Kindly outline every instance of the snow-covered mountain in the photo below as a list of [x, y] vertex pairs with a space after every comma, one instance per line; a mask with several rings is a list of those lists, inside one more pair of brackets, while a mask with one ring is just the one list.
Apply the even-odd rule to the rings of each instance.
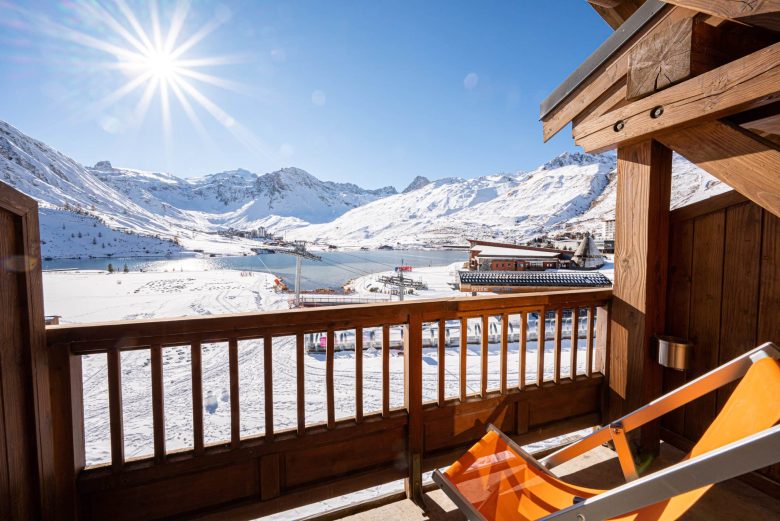
[[[452, 178], [437, 180], [373, 202], [350, 211], [329, 223], [308, 226], [293, 230], [288, 234], [293, 238], [338, 245], [391, 246], [431, 246], [464, 242], [468, 238], [474, 238], [522, 241], [541, 234], [559, 231], [598, 231], [602, 220], [615, 218], [616, 160], [613, 154], [595, 155], [576, 153], [564, 153], [533, 171], [480, 177], [473, 179]], [[678, 207], [730, 189], [730, 188], [676, 154], [673, 161], [673, 184], [672, 207]]]
[[[107, 160], [87, 168], [0, 120], [0, 179], [40, 201], [43, 255], [55, 257], [84, 256], [160, 255], [185, 250], [227, 253], [247, 253], [256, 242], [217, 234], [228, 229], [249, 230], [262, 226], [271, 231], [322, 244], [377, 247], [384, 244], [407, 247], [462, 243], [468, 238], [490, 238], [517, 241], [560, 230], [596, 230], [602, 220], [614, 216], [615, 156], [565, 153], [532, 171], [487, 176], [470, 179], [448, 178], [432, 181], [419, 176], [400, 194], [392, 186], [370, 191], [349, 183], [325, 182], [298, 168], [287, 168], [260, 176], [241, 168], [196, 178], [182, 179], [169, 174], [114, 167]], [[678, 156], [674, 157], [673, 206], [681, 206], [729, 188]]]
[[[396, 193], [392, 186], [369, 191], [353, 184], [322, 181], [300, 169], [288, 168], [262, 175], [239, 169], [186, 180], [168, 174], [113, 167], [109, 161], [98, 162], [94, 167], [86, 167], [8, 124], [0, 120], [0, 180], [37, 199], [41, 207], [43, 254], [47, 256], [93, 256], [144, 254], [155, 255], [177, 252], [182, 248], [231, 253], [248, 252], [253, 243], [219, 236], [215, 233], [229, 229], [247, 230], [263, 226], [277, 232], [314, 223], [327, 222], [360, 205]], [[104, 244], [100, 239], [111, 230], [143, 238], [131, 248]], [[65, 230], [66, 238], [74, 233], [73, 241], [54, 240], [63, 233], [60, 221], [73, 221], [73, 213], [80, 216], [78, 229]], [[101, 237], [93, 237], [89, 228], [100, 228]]]
[[114, 168], [105, 160], [89, 170], [94, 176], [148, 209], [184, 222], [196, 222], [199, 226], [211, 229], [222, 229], [228, 227], [247, 229], [266, 224], [266, 219], [272, 216], [298, 220], [297, 224], [327, 222], [360, 205], [397, 192], [390, 186], [374, 190], [367, 190], [350, 183], [337, 183], [320, 180], [303, 170], [296, 168], [287, 168], [274, 172], [260, 175], [241, 169], [217, 173], [200, 178], [182, 179], [166, 174]]

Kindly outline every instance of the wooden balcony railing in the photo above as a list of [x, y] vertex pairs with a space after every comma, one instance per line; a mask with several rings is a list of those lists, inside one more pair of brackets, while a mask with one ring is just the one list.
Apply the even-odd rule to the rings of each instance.
[[[59, 500], [83, 519], [156, 519], [176, 517], [247, 518], [261, 516], [398, 479], [407, 479], [407, 494], [421, 491], [422, 472], [445, 464], [483, 434], [486, 423], [494, 423], [523, 442], [531, 442], [600, 423], [610, 290], [581, 290], [535, 294], [431, 300], [231, 315], [47, 327], [55, 431], [59, 477], [69, 494]], [[152, 448], [148, 457], [130, 458], [125, 453], [122, 354], [140, 349], [148, 353], [150, 364]], [[109, 430], [105, 443], [110, 449], [110, 463], [86, 467], [82, 356], [100, 355], [106, 357]], [[191, 395], [192, 445], [185, 450], [166, 450], [164, 352], [182, 348], [189, 350]], [[231, 435], [221, 443], [209, 444], [204, 436], [203, 345], [216, 342], [227, 343]], [[262, 435], [241, 436], [240, 349], [250, 340], [262, 342], [264, 427]], [[289, 336], [295, 339], [296, 424], [284, 429], [274, 428], [274, 338]], [[305, 334], [325, 333], [324, 374], [325, 422], [314, 423], [306, 419]], [[355, 356], [354, 416], [337, 419], [334, 361], [336, 332], [354, 331]], [[364, 411], [363, 338], [368, 327], [381, 329], [381, 407], [376, 411]], [[458, 356], [447, 356], [447, 329], [467, 330], [468, 320], [480, 321], [479, 384], [475, 393], [469, 393], [467, 368], [468, 334], [459, 334]], [[391, 407], [391, 329], [403, 327], [403, 408]], [[438, 332], [436, 380], [435, 391], [424, 400], [422, 331]], [[555, 327], [551, 350], [539, 349], [529, 341], [529, 316], [537, 338], [545, 338], [545, 327]], [[496, 389], [490, 389], [489, 347], [497, 339], [499, 365]], [[563, 324], [580, 324], [579, 317], [585, 315], [583, 339], [580, 328], [568, 326], [570, 339], [565, 339]], [[446, 374], [458, 374], [457, 391], [446, 387]], [[500, 336], [488, 327], [492, 317], [499, 317]], [[509, 369], [509, 354], [517, 346], [517, 366]], [[520, 329], [516, 337], [509, 334], [510, 316]], [[537, 319], [553, 311], [553, 322]], [[563, 357], [567, 340], [570, 344], [567, 358]], [[456, 368], [447, 366], [456, 357]]]

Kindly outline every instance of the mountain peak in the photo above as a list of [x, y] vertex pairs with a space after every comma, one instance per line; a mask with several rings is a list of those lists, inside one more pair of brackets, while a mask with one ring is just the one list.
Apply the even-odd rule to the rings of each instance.
[[427, 185], [431, 182], [427, 177], [417, 175], [414, 179], [403, 191], [402, 193], [407, 193], [412, 191], [417, 190]]
[[579, 166], [602, 163], [614, 163], [614, 156], [603, 154], [593, 154], [578, 152], [570, 152], [566, 151], [547, 162], [540, 168], [543, 170], [552, 170], [566, 166], [574, 165]]
[[112, 170], [113, 168], [111, 162], [107, 160], [101, 160], [103, 161], [99, 161], [92, 167], [96, 170], [103, 171]]

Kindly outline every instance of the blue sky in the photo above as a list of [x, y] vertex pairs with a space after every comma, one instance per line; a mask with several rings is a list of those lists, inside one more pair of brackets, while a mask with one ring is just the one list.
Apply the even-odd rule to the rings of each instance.
[[[0, 0], [0, 118], [87, 165], [108, 158], [114, 165], [168, 172], [186, 178], [240, 167], [260, 173], [297, 165], [322, 179], [353, 182], [370, 188], [392, 184], [402, 189], [415, 175], [468, 177], [533, 168], [562, 151], [575, 149], [568, 128], [546, 145], [542, 144], [539, 102], [610, 34], [610, 29], [583, 0], [529, 1], [384, 1], [206, 1], [149, 3], [126, 0], [127, 10], [143, 29], [138, 33], [115, 0], [101, 1], [102, 10], [90, 10], [88, 0], [58, 1]], [[162, 49], [173, 19], [187, 11], [172, 50], [199, 34], [207, 33], [173, 60], [167, 51], [140, 52], [145, 48]], [[184, 81], [197, 93], [177, 85], [194, 118], [189, 116], [169, 86], [167, 124], [162, 83]], [[160, 47], [156, 42], [152, 13], [159, 11]], [[148, 90], [148, 107], [144, 112], [144, 91]], [[144, 47], [142, 32], [152, 45]], [[140, 55], [141, 63], [125, 51]]]

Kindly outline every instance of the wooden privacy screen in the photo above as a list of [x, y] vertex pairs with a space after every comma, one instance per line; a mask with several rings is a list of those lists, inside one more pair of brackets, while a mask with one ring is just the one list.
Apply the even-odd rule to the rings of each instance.
[[[527, 295], [448, 299], [191, 318], [48, 327], [47, 338], [56, 363], [55, 410], [64, 411], [56, 428], [64, 447], [73, 447], [71, 467], [80, 471], [72, 478], [78, 487], [79, 518], [120, 520], [204, 516], [216, 519], [257, 517], [398, 479], [407, 479], [407, 486], [420, 491], [422, 471], [449, 463], [484, 434], [487, 423], [493, 423], [522, 442], [535, 441], [600, 423], [603, 365], [608, 334], [610, 290], [581, 290]], [[381, 411], [363, 411], [362, 357], [355, 357], [354, 416], [338, 420], [334, 403], [334, 366], [335, 332], [355, 330], [355, 347], [361, 350], [367, 328], [382, 330], [382, 340], [374, 348], [382, 359], [380, 381]], [[153, 455], [132, 461], [124, 454], [122, 354], [130, 351], [148, 352], [151, 368]], [[81, 357], [90, 354], [106, 355], [108, 386], [110, 464], [84, 469], [84, 455]], [[188, 451], [166, 451], [163, 351], [184, 346], [191, 352], [192, 414], [193, 445]], [[224, 442], [209, 445], [204, 441], [202, 348], [209, 342], [221, 342], [229, 349], [230, 435]], [[265, 420], [263, 435], [243, 436], [240, 431], [239, 351], [247, 340], [262, 346]], [[289, 368], [296, 379], [297, 421], [292, 429], [274, 430], [274, 399], [273, 338], [294, 337], [296, 369]], [[324, 373], [326, 413], [326, 422], [313, 424], [305, 417], [305, 379], [316, 377], [301, 370], [306, 338], [308, 333], [325, 333]], [[403, 408], [393, 408], [390, 399], [390, 327], [403, 327]], [[423, 400], [423, 324], [436, 325], [438, 343], [427, 348], [439, 355], [438, 381], [430, 403]], [[475, 385], [466, 387], [466, 350], [479, 355]], [[445, 372], [460, 376], [457, 397], [445, 394]], [[499, 349], [498, 375], [488, 369], [488, 349]], [[538, 338], [548, 338], [547, 352], [531, 359]], [[519, 317], [519, 328], [509, 334], [509, 317]], [[491, 327], [491, 317], [500, 317], [500, 327]], [[512, 346], [512, 369], [508, 368], [510, 342]], [[463, 327], [470, 322], [476, 326], [467, 332]], [[445, 324], [459, 329], [445, 332]]]
[[41, 283], [37, 206], [34, 201], [0, 182], [0, 520], [29, 520], [51, 515], [53, 487], [51, 481], [53, 470], [52, 445], [48, 404], [48, 374], [46, 365], [44, 320]]
[[[664, 373], [664, 392], [671, 390], [766, 341], [780, 342], [780, 219], [735, 192], [731, 192], [673, 211], [671, 218], [666, 325], [668, 334], [690, 339], [694, 343], [690, 370], [684, 373], [667, 369]], [[685, 450], [698, 439], [714, 418], [733, 389], [733, 384], [664, 417], [662, 437]], [[776, 465], [762, 471], [763, 475], [780, 483], [780, 466]]]

